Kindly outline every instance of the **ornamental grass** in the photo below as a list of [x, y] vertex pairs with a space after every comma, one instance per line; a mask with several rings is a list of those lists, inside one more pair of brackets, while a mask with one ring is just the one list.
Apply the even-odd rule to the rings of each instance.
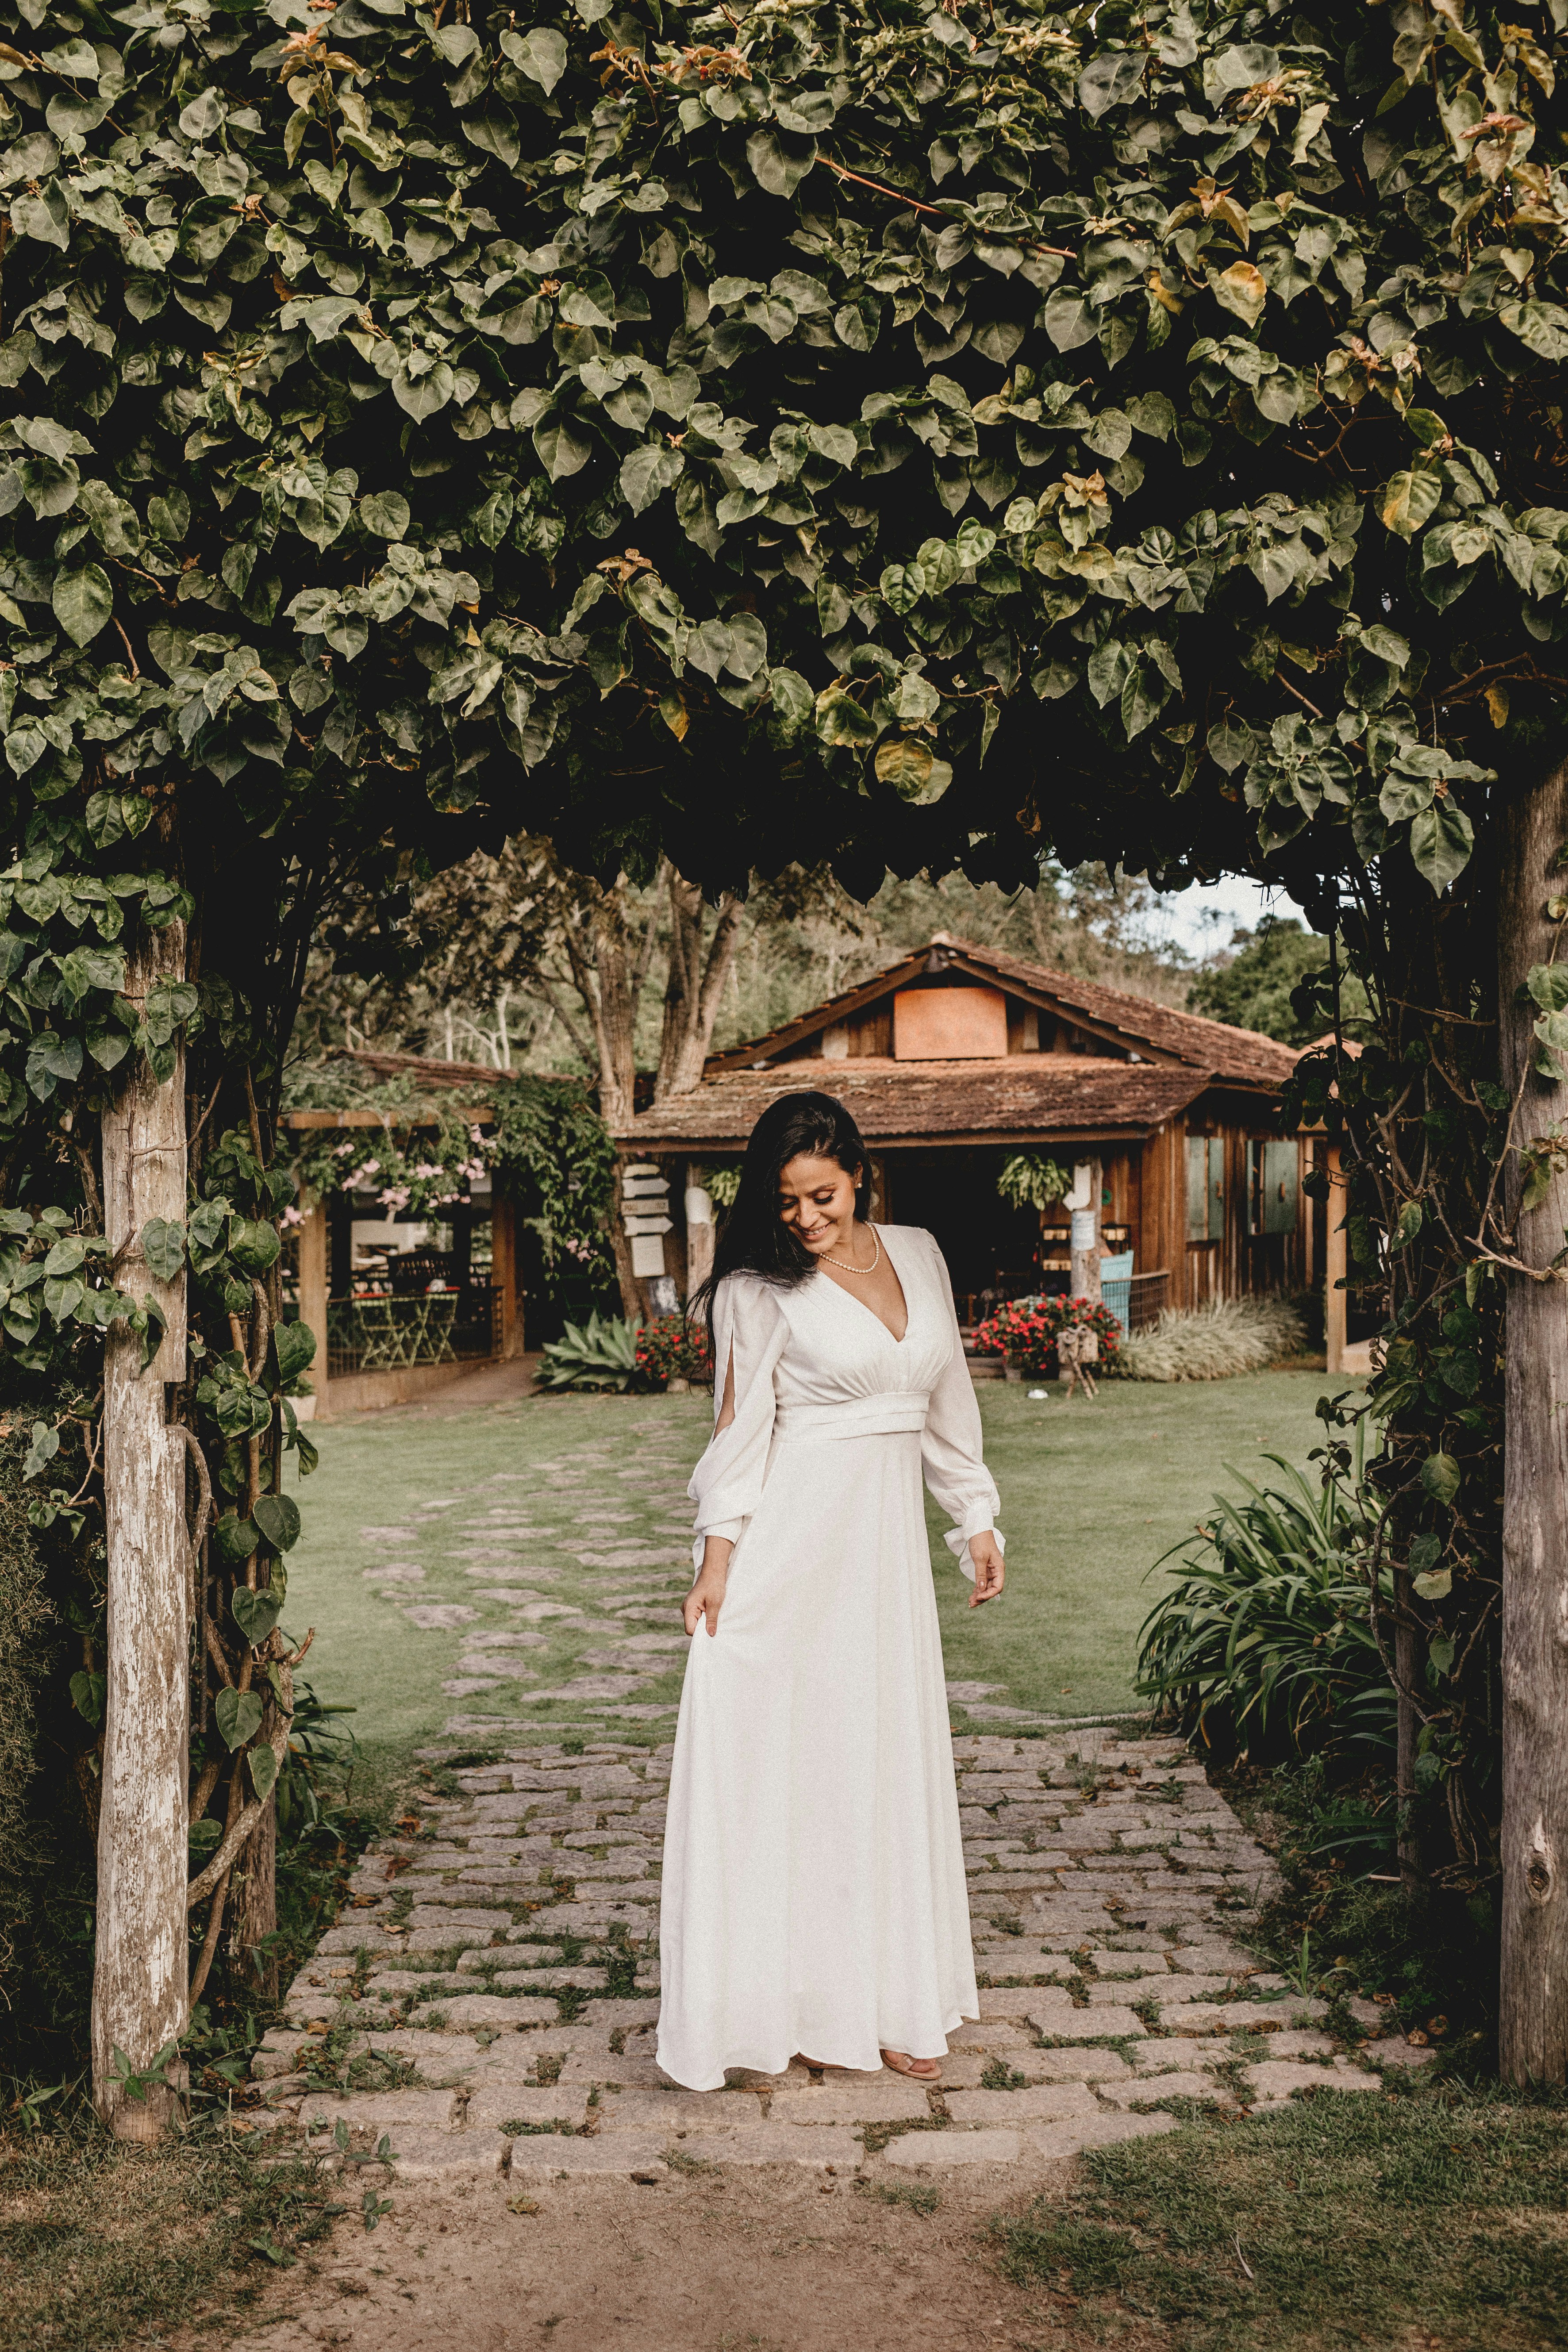
[[1220, 1380], [1256, 1370], [1303, 1351], [1306, 1337], [1302, 1318], [1294, 1305], [1283, 1297], [1268, 1296], [1212, 1301], [1194, 1310], [1165, 1309], [1149, 1330], [1127, 1341], [1124, 1364], [1129, 1378], [1164, 1382]]

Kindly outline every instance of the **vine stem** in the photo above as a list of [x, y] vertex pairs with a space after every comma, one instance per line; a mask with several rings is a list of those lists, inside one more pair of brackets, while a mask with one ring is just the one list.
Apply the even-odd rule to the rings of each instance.
[[226, 1868], [215, 1889], [203, 1944], [189, 1988], [188, 2000], [193, 2009], [205, 1988], [216, 1951], [225, 1909], [229, 1881], [229, 1871]]

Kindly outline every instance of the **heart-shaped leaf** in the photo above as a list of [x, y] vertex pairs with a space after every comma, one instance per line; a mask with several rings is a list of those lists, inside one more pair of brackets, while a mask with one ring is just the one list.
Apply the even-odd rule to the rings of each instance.
[[272, 1336], [280, 1384], [286, 1384], [301, 1375], [314, 1360], [317, 1350], [316, 1335], [308, 1326], [297, 1321], [278, 1325]]
[[140, 1237], [142, 1250], [150, 1273], [159, 1281], [172, 1282], [178, 1278], [184, 1263], [184, 1232], [182, 1224], [176, 1221], [155, 1218], [145, 1223]]
[[259, 1728], [264, 1712], [264, 1700], [259, 1693], [226, 1688], [218, 1693], [214, 1704], [214, 1715], [218, 1731], [231, 1752], [243, 1748]]
[[255, 1551], [260, 1540], [260, 1533], [253, 1521], [230, 1510], [218, 1517], [213, 1530], [214, 1543], [220, 1558], [227, 1564], [240, 1564]]
[[255, 1503], [253, 1515], [266, 1539], [274, 1550], [287, 1552], [299, 1539], [301, 1525], [299, 1505], [290, 1496], [284, 1495], [264, 1495]]
[[281, 1613], [281, 1597], [272, 1591], [259, 1591], [242, 1586], [237, 1589], [231, 1599], [231, 1612], [248, 1643], [257, 1646], [266, 1640], [276, 1625]]

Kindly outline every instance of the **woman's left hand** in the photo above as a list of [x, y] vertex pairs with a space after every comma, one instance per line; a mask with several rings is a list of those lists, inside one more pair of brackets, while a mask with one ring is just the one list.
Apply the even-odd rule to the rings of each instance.
[[1005, 1568], [1003, 1555], [994, 1533], [988, 1530], [971, 1538], [968, 1547], [974, 1571], [974, 1588], [968, 1605], [973, 1608], [1000, 1595], [1005, 1582]]

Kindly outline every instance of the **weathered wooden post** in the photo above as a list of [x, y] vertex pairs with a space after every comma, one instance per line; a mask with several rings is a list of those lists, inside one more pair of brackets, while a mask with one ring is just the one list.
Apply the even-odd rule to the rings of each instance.
[[[151, 2142], [167, 2127], [178, 2092], [153, 2084], [142, 2098], [126, 2095], [116, 2052], [134, 2074], [148, 2068], [187, 2025], [187, 1919], [188, 1645], [194, 1577], [185, 1515], [185, 1442], [168, 1427], [165, 1384], [184, 1380], [186, 1352], [184, 1276], [161, 1282], [149, 1270], [140, 1238], [150, 1219], [184, 1222], [188, 1205], [184, 1050], [176, 1046], [173, 1074], [160, 1082], [141, 1055], [101, 1126], [105, 1228], [117, 1285], [140, 1304], [149, 1297], [165, 1318], [165, 1337], [144, 1370], [141, 1339], [121, 1325], [110, 1328], [106, 1342], [103, 1455], [107, 1548], [107, 1687], [99, 1837], [95, 1968], [91, 2028], [93, 2099], [99, 2113], [118, 2137]], [[185, 977], [185, 929], [178, 923], [140, 938], [127, 955], [126, 996], [141, 1009], [153, 986]]]
[[[1568, 2080], [1568, 1297], [1561, 1280], [1511, 1274], [1506, 1310], [1502, 1641], [1503, 1773], [1500, 2063], [1503, 2077], [1518, 2084]], [[1537, 1003], [1518, 1002], [1531, 967], [1564, 958], [1563, 929], [1547, 918], [1545, 901], [1562, 888], [1561, 855], [1568, 822], [1568, 768], [1559, 768], [1540, 788], [1507, 807], [1500, 824], [1499, 1006], [1501, 1081], [1520, 1099], [1510, 1139], [1521, 1150], [1555, 1128], [1563, 1115], [1562, 1088], [1531, 1071]], [[1521, 1214], [1518, 1151], [1507, 1163], [1505, 1205], [1518, 1261], [1543, 1276], [1559, 1252], [1568, 1218], [1568, 1176], [1554, 1174], [1539, 1205]]]

